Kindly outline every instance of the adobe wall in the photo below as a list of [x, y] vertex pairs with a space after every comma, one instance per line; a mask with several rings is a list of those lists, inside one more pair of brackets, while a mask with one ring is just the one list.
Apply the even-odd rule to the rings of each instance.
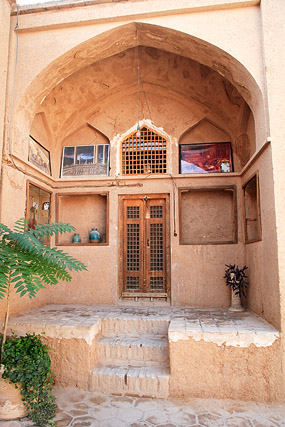
[[[282, 71], [285, 64], [285, 54], [284, 49], [280, 48], [279, 41], [284, 39], [284, 28], [282, 24], [282, 15], [285, 11], [285, 3], [279, 0], [275, 8], [270, 0], [263, 0], [261, 4], [263, 32], [264, 34], [264, 59], [265, 63], [268, 103], [268, 109], [270, 130], [270, 134], [272, 141], [272, 155], [274, 184], [275, 206], [278, 253], [278, 268], [281, 314], [281, 331], [285, 331], [285, 308], [284, 304], [285, 298], [285, 247], [284, 242], [285, 234], [284, 211], [285, 206], [284, 197], [285, 182], [284, 175], [284, 161], [285, 155], [283, 142], [285, 137], [285, 129], [283, 120], [285, 109], [283, 101], [285, 88], [283, 83], [284, 79]], [[285, 346], [284, 339], [282, 343], [283, 371], [283, 378], [285, 378], [284, 370], [285, 362]], [[272, 22], [276, 23], [273, 30]]]
[[251, 400], [258, 401], [273, 402], [280, 401], [283, 391], [283, 385], [280, 378], [281, 363], [280, 350], [280, 340], [268, 347], [258, 348], [253, 344], [245, 348], [238, 348], [224, 344], [219, 346], [214, 343], [199, 341], [189, 337], [188, 341], [181, 341], [174, 343], [170, 343], [171, 377], [170, 382], [170, 395], [183, 397], [218, 398], [228, 397], [235, 399], [247, 401]]
[[[74, 191], [73, 179], [59, 180], [62, 145], [88, 122], [110, 139], [113, 151], [111, 162], [111, 176], [107, 179], [89, 179], [76, 182], [76, 191], [109, 192], [109, 245], [100, 247], [64, 247], [68, 252], [87, 263], [89, 272], [75, 275], [72, 283], [43, 291], [32, 306], [50, 303], [118, 304], [118, 195], [123, 194], [165, 193], [170, 195], [170, 213], [174, 208], [174, 186], [172, 178], [125, 179], [113, 185], [119, 171], [118, 152], [121, 138], [137, 121], [136, 84], [130, 85], [130, 77], [136, 82], [135, 50], [130, 50], [137, 45], [146, 45], [148, 50], [140, 53], [146, 95], [150, 105], [151, 115], [142, 100], [143, 116], [171, 137], [170, 171], [174, 176], [177, 190], [182, 187], [233, 185], [237, 187], [238, 239], [235, 245], [180, 245], [174, 234], [173, 217], [170, 217], [172, 304], [179, 305], [228, 307], [230, 295], [223, 281], [224, 263], [249, 264], [251, 285], [247, 302], [252, 310], [265, 317], [276, 326], [280, 327], [279, 296], [276, 260], [275, 228], [271, 170], [271, 160], [269, 148], [240, 175], [247, 161], [265, 142], [268, 135], [267, 122], [263, 109], [263, 100], [266, 96], [263, 65], [260, 9], [255, 1], [247, 1], [248, 7], [235, 7], [230, 0], [215, 9], [214, 3], [201, 9], [192, 1], [185, 7], [184, 1], [179, 3], [182, 13], [174, 15], [169, 0], [158, 7], [158, 1], [148, 1], [150, 9], [146, 12], [144, 2], [131, 2], [132, 12], [130, 17], [130, 3], [119, 3], [21, 14], [19, 21], [19, 54], [14, 102], [15, 108], [12, 130], [14, 159], [18, 168], [4, 165], [2, 221], [10, 225], [25, 213], [25, 195], [27, 179], [52, 192], [52, 220], [56, 219], [55, 193]], [[215, 135], [223, 139], [225, 134], [234, 142], [237, 171], [229, 176], [185, 177], [178, 175], [178, 143], [180, 137], [197, 139], [197, 134], [192, 128], [206, 118], [210, 120], [203, 129], [204, 135], [213, 133], [212, 122], [216, 126]], [[263, 241], [244, 246], [242, 185], [257, 168], [260, 172], [261, 201]], [[52, 178], [42, 174], [28, 163], [28, 136], [32, 128], [37, 136], [42, 133], [45, 146], [52, 152]], [[187, 98], [194, 86], [202, 89], [194, 101]], [[25, 298], [14, 308], [15, 312], [30, 306], [30, 302]], [[191, 73], [187, 74], [185, 64], [204, 83], [200, 86]], [[175, 59], [183, 57], [176, 69], [180, 72], [179, 76], [173, 71]], [[178, 193], [175, 193], [176, 218], [179, 219]], [[271, 261], [267, 269], [261, 261], [269, 257]], [[9, 73], [13, 73], [14, 59], [11, 59]], [[225, 81], [231, 83], [222, 90], [218, 90]], [[246, 102], [252, 110], [252, 116], [246, 110]], [[87, 136], [76, 134], [80, 142]], [[166, 66], [170, 62], [173, 66], [170, 72]], [[245, 116], [247, 125], [241, 125]], [[13, 45], [11, 57], [16, 53]], [[12, 28], [16, 18], [12, 16]], [[40, 116], [33, 122], [35, 114]], [[190, 127], [194, 133], [188, 134]]]
[[[2, 159], [2, 155], [4, 136], [7, 131], [4, 133], [5, 116], [6, 100], [6, 86], [8, 74], [8, 64], [9, 46], [10, 24], [11, 3], [7, 0], [3, 0], [0, 5], [0, 59], [1, 57], [0, 66], [0, 156]], [[1, 175], [1, 168], [0, 173]], [[1, 207], [1, 201], [0, 204]]]
[[272, 146], [269, 144], [262, 154], [244, 174], [242, 177], [242, 186], [256, 173], [258, 173], [260, 196], [261, 233], [262, 239], [261, 241], [249, 243], [245, 245], [245, 261], [246, 265], [250, 266], [249, 277], [250, 282], [253, 286], [249, 286], [247, 291], [249, 308], [258, 314], [263, 316], [270, 322], [279, 327], [278, 313], [280, 306], [280, 295], [278, 285], [278, 269], [277, 246], [276, 240], [277, 236], [274, 218], [274, 199], [272, 169]]

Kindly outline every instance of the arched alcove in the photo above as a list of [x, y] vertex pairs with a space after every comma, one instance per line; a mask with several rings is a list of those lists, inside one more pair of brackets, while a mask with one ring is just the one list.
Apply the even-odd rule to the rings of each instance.
[[[84, 173], [82, 169], [81, 175], [87, 174], [88, 175], [108, 175], [109, 167], [109, 146], [110, 142], [108, 138], [98, 130], [86, 123], [70, 134], [59, 143], [55, 151], [54, 156], [56, 164], [55, 169], [55, 176], [72, 176], [75, 171], [75, 169], [71, 175], [71, 171], [64, 170], [64, 166], [72, 166], [72, 164], [82, 163], [82, 159], [85, 158], [86, 167], [82, 165], [81, 168], [86, 169]], [[73, 152], [73, 160], [70, 165], [70, 161], [66, 161], [68, 157], [67, 151], [69, 150], [69, 156]], [[62, 159], [61, 163], [58, 159]]]
[[[72, 126], [74, 130], [83, 123], [78, 114], [78, 102], [90, 124], [96, 118], [100, 128], [102, 121], [103, 131], [111, 139], [113, 135], [132, 125], [133, 118], [127, 123], [119, 123], [125, 112], [118, 111], [118, 103], [131, 105], [130, 110], [135, 111], [134, 105], [136, 101], [137, 64], [141, 67], [142, 89], [148, 101], [141, 100], [142, 108], [144, 102], [146, 111], [150, 104], [155, 104], [151, 97], [160, 99], [160, 104], [144, 117], [157, 122], [155, 115], [160, 113], [164, 106], [177, 101], [191, 116], [191, 111], [206, 108], [212, 111], [212, 117], [208, 118], [231, 134], [233, 124], [227, 115], [228, 107], [219, 108], [213, 104], [209, 106], [206, 98], [209, 94], [209, 82], [213, 81], [212, 88], [216, 87], [217, 93], [212, 90], [212, 100], [218, 99], [222, 92], [225, 96], [226, 102], [235, 109], [239, 109], [241, 114], [234, 114], [236, 122], [235, 136], [243, 147], [247, 140], [242, 132], [237, 132], [242, 119], [238, 117], [249, 107], [258, 132], [257, 139], [264, 134], [263, 104], [260, 90], [251, 75], [241, 64], [228, 54], [215, 46], [187, 34], [154, 25], [139, 23], [130, 23], [103, 33], [81, 44], [51, 63], [30, 85], [17, 107], [14, 139], [20, 141], [15, 146], [16, 151], [20, 150], [21, 140], [30, 128], [30, 124], [38, 110], [43, 111], [48, 115], [59, 108], [62, 116], [56, 115], [61, 124], [55, 124], [57, 133], [64, 126], [59, 137], [61, 141], [66, 137], [66, 130]], [[184, 130], [204, 117], [194, 112], [192, 119], [182, 124], [180, 129], [168, 128], [167, 132], [179, 137]], [[114, 131], [99, 112], [100, 108], [105, 108], [112, 121], [119, 125]], [[204, 90], [198, 91], [195, 80], [198, 76], [204, 83]], [[67, 109], [59, 102], [64, 93]], [[76, 90], [68, 91], [68, 86], [76, 82]], [[92, 84], [93, 91], [89, 90], [88, 83]], [[70, 111], [70, 106], [74, 106], [74, 111]], [[104, 79], [100, 78], [100, 73], [104, 75]], [[127, 75], [132, 80], [126, 81]], [[59, 142], [56, 138], [55, 145]]]
[[204, 118], [185, 131], [181, 136], [179, 140], [179, 145], [190, 144], [224, 143], [226, 142], [230, 142], [233, 156], [233, 162], [235, 166], [235, 171], [240, 171], [243, 166], [249, 161], [250, 157], [255, 151], [256, 146], [255, 143], [255, 139], [251, 133], [246, 131], [250, 126], [247, 122], [245, 131], [240, 134], [238, 130], [236, 135], [230, 134], [217, 126], [217, 125], [205, 118]]

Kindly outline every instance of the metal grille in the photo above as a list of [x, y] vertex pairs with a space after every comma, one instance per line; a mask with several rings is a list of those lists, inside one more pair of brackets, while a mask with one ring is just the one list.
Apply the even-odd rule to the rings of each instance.
[[167, 172], [167, 142], [164, 138], [145, 127], [143, 127], [140, 132], [140, 136], [138, 137], [136, 132], [131, 135], [122, 142], [122, 175], [147, 174], [161, 174]]
[[163, 207], [161, 206], [151, 206], [150, 209], [150, 218], [163, 218]]
[[139, 224], [127, 224], [127, 256], [126, 263], [127, 271], [139, 271], [140, 265], [139, 261], [140, 251], [140, 228]]
[[127, 277], [127, 281], [126, 286], [127, 290], [139, 290], [139, 277]]
[[163, 290], [164, 286], [163, 279], [163, 277], [150, 277], [150, 289], [153, 290]]
[[128, 206], [127, 209], [127, 218], [130, 219], [139, 219], [140, 212], [139, 211], [139, 206]]
[[164, 259], [163, 228], [163, 224], [150, 224], [150, 271], [154, 272], [155, 271], [163, 271], [164, 263], [163, 264]]

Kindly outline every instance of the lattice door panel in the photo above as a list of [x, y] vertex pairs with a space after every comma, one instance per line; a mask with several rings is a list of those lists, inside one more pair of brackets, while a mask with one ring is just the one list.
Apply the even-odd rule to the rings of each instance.
[[166, 293], [166, 265], [165, 222], [165, 199], [142, 199], [124, 200], [124, 222], [123, 245], [124, 249], [123, 260], [123, 292], [128, 293]]
[[135, 200], [131, 201], [124, 201], [124, 275], [124, 292], [142, 292], [143, 288], [143, 253], [142, 249], [143, 243], [143, 202], [140, 200]]
[[145, 222], [147, 242], [146, 249], [146, 259], [145, 264], [146, 274], [146, 292], [166, 292], [166, 266], [165, 223], [165, 199], [154, 200], [148, 200], [146, 208], [146, 222]]

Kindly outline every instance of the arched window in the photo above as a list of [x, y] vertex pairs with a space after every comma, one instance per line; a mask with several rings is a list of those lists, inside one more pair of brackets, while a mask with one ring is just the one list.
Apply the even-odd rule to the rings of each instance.
[[140, 133], [135, 132], [133, 133], [123, 140], [121, 148], [121, 158], [122, 174], [125, 175], [150, 174], [162, 174], [167, 172], [167, 140], [160, 135], [154, 132], [145, 126], [140, 129]]

